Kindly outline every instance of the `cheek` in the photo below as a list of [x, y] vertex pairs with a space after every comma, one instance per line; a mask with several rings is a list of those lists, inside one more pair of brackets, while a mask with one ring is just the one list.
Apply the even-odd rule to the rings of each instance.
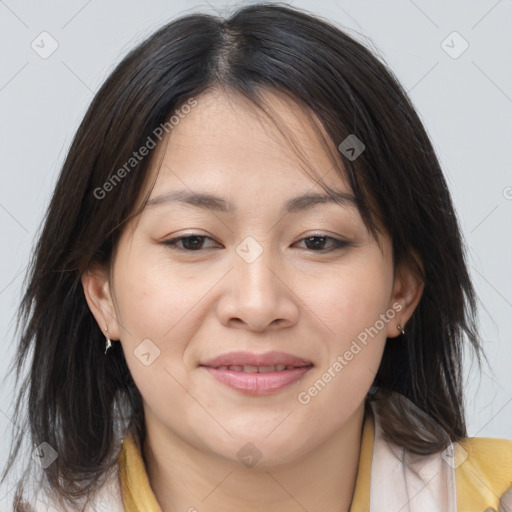
[[115, 285], [119, 316], [126, 336], [136, 338], [147, 337], [159, 340], [171, 331], [174, 327], [193, 307], [201, 298], [201, 287], [192, 280], [185, 281], [162, 260], [155, 261], [153, 256], [133, 250], [127, 259], [121, 260], [117, 263]]
[[[151, 397], [155, 389], [163, 390], [165, 396], [172, 391], [173, 396], [178, 396], [182, 390], [172, 377], [183, 383], [186, 379], [185, 353], [190, 342], [201, 323], [199, 304], [209, 289], [213, 287], [219, 277], [210, 275], [207, 279], [198, 279], [193, 274], [189, 276], [176, 271], [171, 265], [154, 250], [145, 252], [134, 247], [116, 262], [115, 281], [118, 317], [121, 323], [121, 337], [124, 354], [130, 371], [143, 396]], [[150, 356], [143, 356], [149, 352]]]
[[[360, 259], [358, 263], [339, 270], [322, 291], [318, 287], [310, 297], [312, 306], [326, 327], [323, 331], [327, 332], [324, 356], [314, 379], [307, 383], [308, 388], [301, 389], [306, 393], [305, 400], [311, 399], [312, 409], [318, 408], [319, 413], [325, 407], [338, 411], [341, 419], [348, 410], [352, 410], [363, 400], [377, 373], [386, 341], [387, 326], [393, 317], [389, 314], [389, 302], [392, 291], [392, 268], [387, 260], [382, 259], [380, 252], [373, 254], [372, 259]], [[342, 410], [335, 407], [338, 403], [343, 405]]]
[[[376, 259], [370, 263], [362, 261], [357, 265], [352, 265], [339, 269], [325, 280], [323, 286], [317, 280], [317, 284], [309, 294], [309, 303], [314, 312], [330, 330], [331, 337], [336, 340], [336, 344], [340, 349], [366, 329], [372, 327], [389, 306], [389, 301], [392, 290], [392, 271], [384, 262]], [[385, 328], [383, 334], [385, 338]]]
[[[127, 258], [118, 260], [116, 268], [115, 283], [119, 319], [122, 323], [121, 340], [128, 368], [137, 387], [144, 399], [151, 409], [164, 411], [169, 409], [169, 397], [185, 399], [182, 395], [184, 389], [177, 383], [186, 381], [186, 377], [182, 363], [189, 333], [183, 332], [184, 321], [192, 306], [186, 299], [189, 294], [177, 293], [176, 290], [183, 290], [183, 286], [173, 274], [163, 267], [161, 263], [133, 249]], [[174, 416], [177, 412], [170, 409], [169, 418], [178, 421]]]

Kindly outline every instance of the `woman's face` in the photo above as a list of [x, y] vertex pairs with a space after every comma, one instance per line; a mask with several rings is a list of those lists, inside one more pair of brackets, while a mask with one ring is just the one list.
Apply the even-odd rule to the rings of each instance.
[[[201, 450], [236, 460], [248, 450], [264, 454], [262, 462], [270, 465], [291, 460], [314, 449], [340, 429], [360, 408], [378, 370], [386, 338], [398, 336], [397, 324], [405, 325], [420, 296], [411, 294], [411, 278], [393, 280], [391, 241], [382, 237], [383, 253], [368, 233], [356, 207], [348, 200], [343, 204], [295, 199], [305, 194], [325, 194], [324, 190], [300, 169], [300, 161], [269, 121], [242, 98], [211, 92], [197, 98], [198, 104], [174, 126], [148, 206], [123, 232], [113, 266], [113, 280], [99, 285], [84, 278], [85, 291], [98, 300], [89, 302], [102, 330], [107, 324], [111, 338], [121, 342], [129, 369], [143, 398], [148, 428], [170, 434]], [[299, 140], [301, 149], [320, 172], [326, 184], [349, 197], [351, 190], [337, 174], [305, 116], [295, 105], [275, 96], [266, 95]], [[198, 198], [203, 193], [219, 198], [215, 201]], [[284, 354], [264, 359], [271, 351]], [[228, 361], [211, 361], [227, 354]], [[170, 197], [179, 191], [182, 201]]]

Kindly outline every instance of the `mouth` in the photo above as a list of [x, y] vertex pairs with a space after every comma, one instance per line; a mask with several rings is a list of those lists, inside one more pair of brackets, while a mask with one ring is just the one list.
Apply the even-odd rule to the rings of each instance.
[[212, 359], [200, 365], [212, 376], [221, 383], [244, 394], [253, 395], [266, 395], [277, 392], [292, 384], [297, 382], [315, 365], [311, 362], [293, 355], [280, 352], [272, 352], [264, 354], [259, 354], [243, 352], [232, 352]]
[[310, 365], [298, 366], [288, 365], [284, 365], [279, 365], [264, 366], [240, 365], [232, 365], [226, 366], [226, 365], [214, 367], [210, 366], [207, 367], [219, 370], [228, 370], [237, 372], [254, 373], [264, 373], [279, 372], [291, 370], [298, 368], [302, 368], [306, 366], [312, 366]]
[[231, 368], [235, 371], [243, 371], [239, 368], [246, 368], [248, 372], [255, 373], [254, 368], [262, 369], [261, 373], [273, 371], [282, 371], [289, 368], [294, 368], [312, 365], [311, 361], [289, 353], [275, 351], [263, 353], [243, 352], [240, 351], [236, 352], [231, 352], [223, 354], [201, 363], [199, 365], [215, 368], [220, 368], [222, 367]]

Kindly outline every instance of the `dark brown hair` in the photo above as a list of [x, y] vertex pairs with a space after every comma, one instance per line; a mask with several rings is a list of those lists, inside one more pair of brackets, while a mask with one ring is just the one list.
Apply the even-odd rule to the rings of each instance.
[[[348, 180], [363, 220], [375, 238], [381, 226], [391, 235], [395, 270], [402, 265], [415, 271], [425, 283], [422, 297], [408, 324], [406, 334], [387, 344], [374, 384], [382, 391], [368, 398], [378, 401], [387, 438], [417, 453], [433, 453], [447, 443], [438, 426], [454, 441], [467, 437], [463, 402], [461, 365], [464, 340], [480, 355], [481, 348], [476, 327], [475, 294], [468, 273], [461, 234], [445, 179], [427, 134], [405, 91], [385, 64], [370, 51], [339, 28], [307, 12], [279, 4], [258, 4], [239, 9], [226, 19], [205, 14], [186, 15], [167, 24], [132, 51], [121, 62], [98, 91], [77, 132], [64, 163], [35, 248], [18, 317], [19, 343], [14, 366], [17, 386], [24, 364], [30, 360], [29, 372], [20, 387], [14, 422], [18, 424], [28, 394], [28, 426], [32, 445], [48, 442], [60, 455], [44, 472], [51, 487], [70, 500], [95, 489], [115, 463], [120, 439], [129, 428], [142, 440], [145, 434], [141, 397], [132, 379], [119, 342], [104, 356], [104, 337], [86, 303], [80, 276], [95, 263], [109, 266], [124, 223], [138, 213], [133, 211], [155, 160], [154, 153], [139, 162], [123, 180], [99, 200], [96, 193], [180, 106], [217, 86], [246, 97], [262, 108], [265, 91], [283, 93], [319, 119], [332, 149], [353, 133], [367, 146], [364, 152], [353, 161], [337, 150], [337, 172]], [[405, 397], [424, 413], [420, 416], [404, 402], [379, 400], [392, 390]], [[23, 435], [18, 433], [4, 477], [19, 450]]]

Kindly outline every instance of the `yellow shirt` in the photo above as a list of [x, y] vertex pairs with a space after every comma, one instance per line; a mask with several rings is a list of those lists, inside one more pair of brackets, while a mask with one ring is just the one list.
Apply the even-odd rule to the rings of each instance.
[[[500, 499], [507, 491], [512, 492], [512, 441], [502, 439], [484, 438], [469, 438], [459, 443], [468, 453], [468, 458], [456, 468], [457, 507], [459, 512], [488, 512], [502, 510], [508, 512], [508, 508], [498, 509]], [[123, 505], [126, 512], [162, 512], [160, 507], [150, 486], [140, 448], [132, 435], [127, 435], [124, 440], [119, 458], [119, 476]], [[351, 512], [368, 512], [370, 503], [370, 480], [375, 430], [373, 416], [367, 415], [364, 421], [358, 470]]]

